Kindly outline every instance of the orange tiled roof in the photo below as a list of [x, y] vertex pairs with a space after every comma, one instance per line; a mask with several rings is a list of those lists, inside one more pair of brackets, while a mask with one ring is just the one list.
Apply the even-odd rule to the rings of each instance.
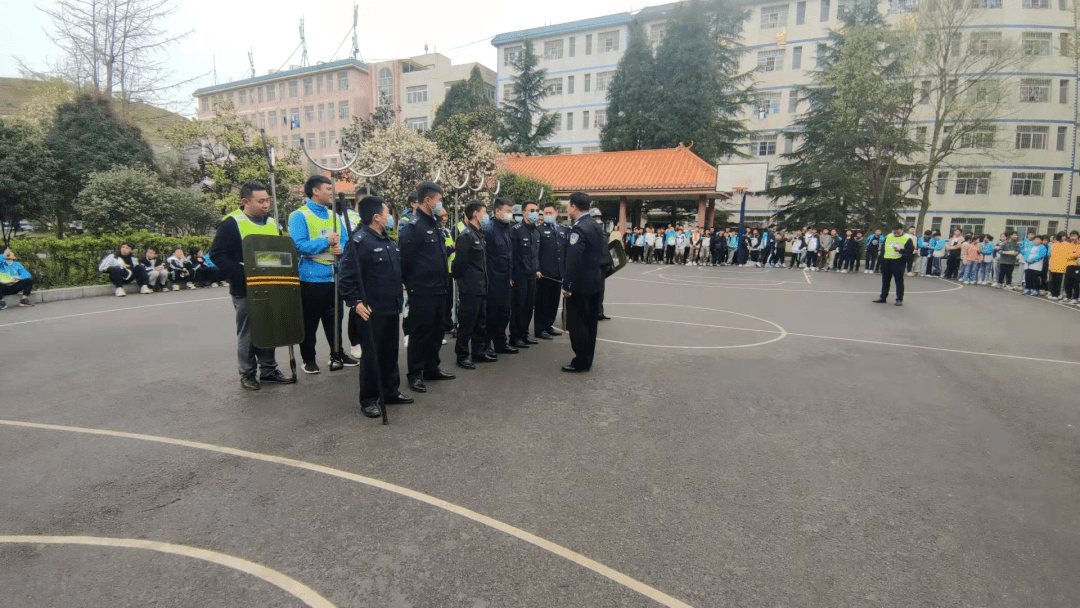
[[568, 155], [535, 156], [529, 157], [514, 156], [507, 159], [507, 167], [511, 172], [550, 183], [557, 192], [583, 191], [589, 193], [617, 192], [622, 193], [638, 192], [642, 193], [661, 192], [713, 193], [716, 185], [716, 168], [691, 152], [689, 148], [681, 145], [675, 148]]

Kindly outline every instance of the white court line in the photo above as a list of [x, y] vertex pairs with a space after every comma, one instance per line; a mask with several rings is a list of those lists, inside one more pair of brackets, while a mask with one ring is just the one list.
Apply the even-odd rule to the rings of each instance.
[[807, 284], [812, 284], [809, 275], [808, 271], [806, 268], [802, 268], [802, 273], [805, 279]]
[[8, 420], [0, 420], [0, 425], [25, 428], [61, 431], [145, 441], [197, 449], [297, 468], [347, 480], [383, 490], [427, 504], [476, 522], [524, 541], [590, 570], [663, 605], [676, 608], [691, 608], [687, 604], [652, 587], [574, 551], [521, 529], [453, 503], [427, 495], [417, 491], [380, 480], [321, 465], [288, 458], [199, 442], [149, 435], [109, 430]]
[[[845, 294], [868, 295], [877, 295], [879, 291], [853, 291], [831, 290], [816, 290], [736, 286], [716, 285], [705, 285], [685, 282], [679, 283], [673, 280], [657, 281], [621, 277], [616, 274], [608, 279], [652, 283], [664, 285], [691, 286], [691, 287], [733, 289], [753, 290], [773, 292], [788, 292], [812, 294]], [[952, 288], [928, 291], [914, 291], [906, 290], [906, 295], [915, 294], [934, 294], [950, 292], [962, 289], [964, 285], [957, 285]]]
[[218, 297], [216, 298], [210, 298], [151, 304], [89, 312], [80, 313], [14, 322], [12, 323], [0, 324], [0, 328], [22, 325], [41, 322], [66, 319], [92, 315], [113, 313], [148, 308], [175, 305], [230, 299], [227, 297]]
[[[928, 346], [859, 339], [788, 332], [784, 331], [782, 336], [791, 336], [869, 344], [963, 354], [1003, 358], [1019, 360], [1072, 365], [1080, 365], [1080, 361], [1071, 361], [976, 351], [971, 351]], [[654, 319], [648, 319], [629, 317], [611, 317], [660, 323], [687, 325], [755, 332], [780, 334], [780, 331], [771, 330], [717, 326], [713, 325]], [[634, 303], [612, 302], [604, 305], [651, 306], [658, 306], [695, 309], [717, 312], [731, 312], [712, 308], [684, 305], [653, 303]], [[717, 348], [715, 347], [670, 347], [674, 348]], [[775, 325], [771, 322], [763, 319], [758, 319]]]
[[0, 544], [42, 544], [98, 546], [142, 549], [183, 556], [213, 563], [249, 574], [275, 586], [302, 601], [311, 608], [337, 608], [333, 604], [316, 592], [302, 583], [275, 570], [241, 558], [210, 550], [163, 542], [139, 539], [80, 536], [45, 536], [24, 535], [20, 536], [0, 536]]

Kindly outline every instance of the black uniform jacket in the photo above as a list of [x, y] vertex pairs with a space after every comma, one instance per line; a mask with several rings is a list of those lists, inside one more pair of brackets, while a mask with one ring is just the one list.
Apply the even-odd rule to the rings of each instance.
[[423, 296], [445, 295], [447, 289], [448, 275], [448, 262], [445, 241], [441, 228], [433, 217], [418, 209], [410, 223], [410, 229], [399, 235], [402, 277], [408, 293]]
[[511, 229], [509, 224], [499, 221], [492, 221], [484, 230], [486, 255], [487, 259], [488, 293], [489, 298], [500, 299], [510, 299], [510, 283], [512, 264]]
[[397, 315], [401, 313], [403, 302], [401, 257], [395, 242], [384, 234], [380, 234], [368, 226], [364, 226], [354, 231], [350, 246], [346, 248], [340, 264], [340, 292], [347, 305], [353, 309], [361, 300], [378, 315]]
[[544, 224], [538, 228], [540, 236], [539, 257], [539, 271], [546, 277], [561, 279], [565, 269], [565, 262], [566, 244], [569, 230], [559, 224]]
[[604, 278], [601, 267], [606, 262], [611, 260], [602, 228], [590, 215], [583, 214], [572, 226], [567, 246], [565, 273], [563, 281], [563, 289], [574, 295], [592, 295], [600, 292]]
[[484, 296], [488, 294], [488, 283], [486, 251], [484, 235], [470, 225], [466, 225], [464, 230], [455, 241], [455, 257], [451, 266], [451, 273], [457, 283], [460, 294]]
[[512, 277], [515, 281], [524, 280], [536, 277], [536, 273], [539, 269], [539, 245], [540, 235], [535, 226], [527, 224], [523, 221], [513, 226], [510, 231], [513, 254]]

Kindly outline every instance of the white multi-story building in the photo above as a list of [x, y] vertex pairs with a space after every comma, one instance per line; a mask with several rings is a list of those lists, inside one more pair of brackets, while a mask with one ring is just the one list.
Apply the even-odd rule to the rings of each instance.
[[[986, 37], [1014, 39], [1030, 59], [1021, 71], [1000, 74], [1018, 101], [1006, 114], [995, 120], [997, 128], [938, 170], [926, 227], [947, 230], [953, 227], [997, 234], [1005, 230], [1052, 232], [1080, 223], [1080, 183], [1076, 183], [1077, 67], [1069, 51], [1071, 37], [1078, 30], [1071, 0], [962, 0], [973, 3], [975, 24], [955, 44], [974, 44]], [[497, 95], [500, 102], [507, 97], [514, 75], [512, 61], [530, 39], [548, 74], [549, 97], [541, 103], [546, 110], [560, 113], [560, 129], [549, 143], [567, 154], [599, 151], [600, 126], [606, 121], [606, 88], [626, 47], [630, 21], [638, 18], [655, 49], [664, 36], [664, 18], [678, 4], [667, 4], [637, 11], [501, 34], [492, 39], [498, 53]], [[829, 31], [839, 26], [838, 0], [749, 1], [742, 5], [750, 12], [743, 31], [743, 70], [755, 69], [760, 106], [747, 112], [746, 119], [752, 134], [746, 151], [775, 167], [797, 142], [790, 128], [801, 109], [795, 87], [810, 83], [820, 46], [828, 41]], [[916, 0], [888, 0], [880, 8], [892, 21], [917, 8]], [[750, 221], [769, 219], [776, 210], [767, 197], [749, 199]], [[917, 209], [904, 211], [906, 222], [913, 225]], [[916, 137], [922, 136], [926, 119], [916, 129]], [[993, 152], [979, 153], [979, 148], [992, 146]]]

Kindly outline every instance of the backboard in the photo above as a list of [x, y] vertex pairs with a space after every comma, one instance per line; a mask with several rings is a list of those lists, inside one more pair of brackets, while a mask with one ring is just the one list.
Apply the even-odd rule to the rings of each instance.
[[752, 162], [747, 163], [719, 164], [717, 168], [716, 192], [732, 192], [738, 187], [745, 188], [748, 193], [759, 193], [768, 190], [768, 172], [769, 164], [765, 162]]

